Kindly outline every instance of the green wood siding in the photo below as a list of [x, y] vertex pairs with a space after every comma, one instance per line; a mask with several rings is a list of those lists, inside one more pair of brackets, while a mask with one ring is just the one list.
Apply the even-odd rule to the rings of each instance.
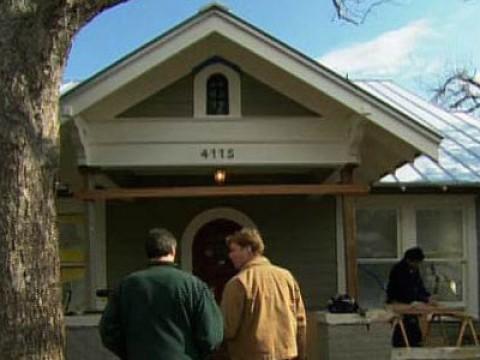
[[166, 227], [180, 240], [186, 228], [193, 218], [204, 211], [218, 207], [231, 207], [249, 216], [258, 227], [264, 238], [266, 245], [266, 255], [275, 263], [289, 269], [298, 278], [308, 309], [322, 309], [329, 298], [336, 293], [337, 286], [335, 197], [315, 197], [311, 196], [281, 197], [270, 196], [255, 198], [188, 199], [139, 200], [132, 202], [110, 202], [107, 207], [107, 270], [109, 286], [113, 286], [121, 277], [132, 271], [142, 268], [146, 261], [143, 248], [144, 236], [151, 227]]
[[242, 74], [241, 81], [241, 88], [242, 116], [280, 116], [284, 117], [291, 116], [318, 116], [318, 115], [289, 98], [263, 83], [246, 74]]
[[119, 117], [189, 117], [193, 116], [193, 75], [189, 75], [176, 82], [144, 100], [122, 113]]
[[[317, 116], [317, 114], [309, 110], [265, 84], [258, 81], [252, 77], [246, 74], [241, 74], [241, 108], [242, 116]], [[189, 117], [193, 116], [193, 75], [189, 75], [133, 106], [121, 114], [120, 117]]]
[[77, 157], [78, 159], [78, 152], [83, 151], [77, 146], [80, 142], [79, 138], [76, 145], [74, 139], [79, 137], [78, 131], [73, 120], [62, 123], [60, 129], [60, 151], [59, 174], [60, 181], [62, 185], [66, 185], [70, 191], [79, 191], [84, 185], [84, 180], [79, 171]]

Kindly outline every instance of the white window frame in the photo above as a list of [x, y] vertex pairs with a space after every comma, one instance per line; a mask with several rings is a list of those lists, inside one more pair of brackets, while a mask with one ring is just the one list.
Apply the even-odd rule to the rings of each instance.
[[[197, 118], [232, 118], [241, 117], [241, 86], [239, 73], [231, 67], [221, 63], [216, 63], [207, 66], [200, 70], [194, 77], [194, 117]], [[212, 74], [221, 74], [228, 80], [229, 114], [207, 114], [207, 82]]]
[[356, 209], [396, 209], [398, 225], [397, 232], [397, 258], [383, 258], [379, 259], [363, 258], [358, 259], [358, 264], [387, 263], [399, 261], [402, 257], [405, 250], [417, 244], [416, 231], [416, 211], [420, 209], [440, 210], [453, 208], [461, 210], [462, 214], [464, 252], [462, 262], [466, 264], [463, 282], [463, 302], [449, 302], [444, 304], [450, 306], [463, 308], [471, 314], [478, 315], [478, 287], [477, 242], [475, 208], [475, 200], [473, 196], [439, 195], [415, 195], [376, 195], [363, 198], [357, 198]]

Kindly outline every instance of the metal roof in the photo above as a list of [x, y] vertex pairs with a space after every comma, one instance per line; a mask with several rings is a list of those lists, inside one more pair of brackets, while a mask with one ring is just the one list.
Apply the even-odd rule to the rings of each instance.
[[425, 186], [480, 186], [480, 120], [468, 114], [448, 112], [441, 108], [402, 88], [391, 81], [383, 80], [359, 80], [354, 82], [364, 90], [377, 97], [422, 124], [442, 135], [443, 139], [439, 148], [439, 158], [438, 162], [425, 155], [418, 156], [413, 162], [405, 164], [379, 180], [374, 186], [400, 186], [404, 185]]

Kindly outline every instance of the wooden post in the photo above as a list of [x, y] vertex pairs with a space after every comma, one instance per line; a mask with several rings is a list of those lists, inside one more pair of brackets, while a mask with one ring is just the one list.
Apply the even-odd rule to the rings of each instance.
[[[342, 207], [345, 248], [346, 269], [347, 293], [354, 298], [358, 300], [358, 283], [357, 260], [356, 222], [354, 199], [352, 196], [344, 195], [342, 197]], [[353, 174], [354, 166], [348, 165], [341, 170], [341, 180], [342, 184], [353, 184]]]
[[[106, 273], [105, 216], [105, 200], [101, 199], [89, 199], [86, 203], [86, 219], [87, 217], [86, 232], [87, 241], [86, 244], [87, 264], [86, 278], [87, 308], [94, 311], [103, 309], [106, 300], [97, 298], [96, 294], [96, 290], [100, 288], [106, 288]], [[94, 177], [96, 172], [95, 168], [85, 168], [80, 170], [83, 177], [84, 187], [87, 191], [95, 191], [95, 181]]]

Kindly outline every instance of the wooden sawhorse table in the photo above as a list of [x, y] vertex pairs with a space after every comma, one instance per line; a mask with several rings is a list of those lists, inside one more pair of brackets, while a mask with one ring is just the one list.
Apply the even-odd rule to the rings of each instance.
[[456, 343], [457, 348], [458, 347], [462, 346], [464, 337], [467, 327], [469, 328], [475, 345], [479, 346], [479, 340], [473, 322], [473, 317], [467, 313], [435, 306], [425, 305], [418, 306], [414, 305], [395, 304], [388, 307], [396, 314], [392, 319], [392, 325], [394, 328], [397, 324], [400, 328], [406, 347], [410, 347], [410, 346], [404, 324], [402, 319], [403, 315], [414, 315], [420, 317], [420, 326], [422, 330], [423, 343], [427, 345], [431, 331], [431, 324], [436, 320], [441, 322], [444, 317], [454, 318], [460, 321], [460, 328]]

